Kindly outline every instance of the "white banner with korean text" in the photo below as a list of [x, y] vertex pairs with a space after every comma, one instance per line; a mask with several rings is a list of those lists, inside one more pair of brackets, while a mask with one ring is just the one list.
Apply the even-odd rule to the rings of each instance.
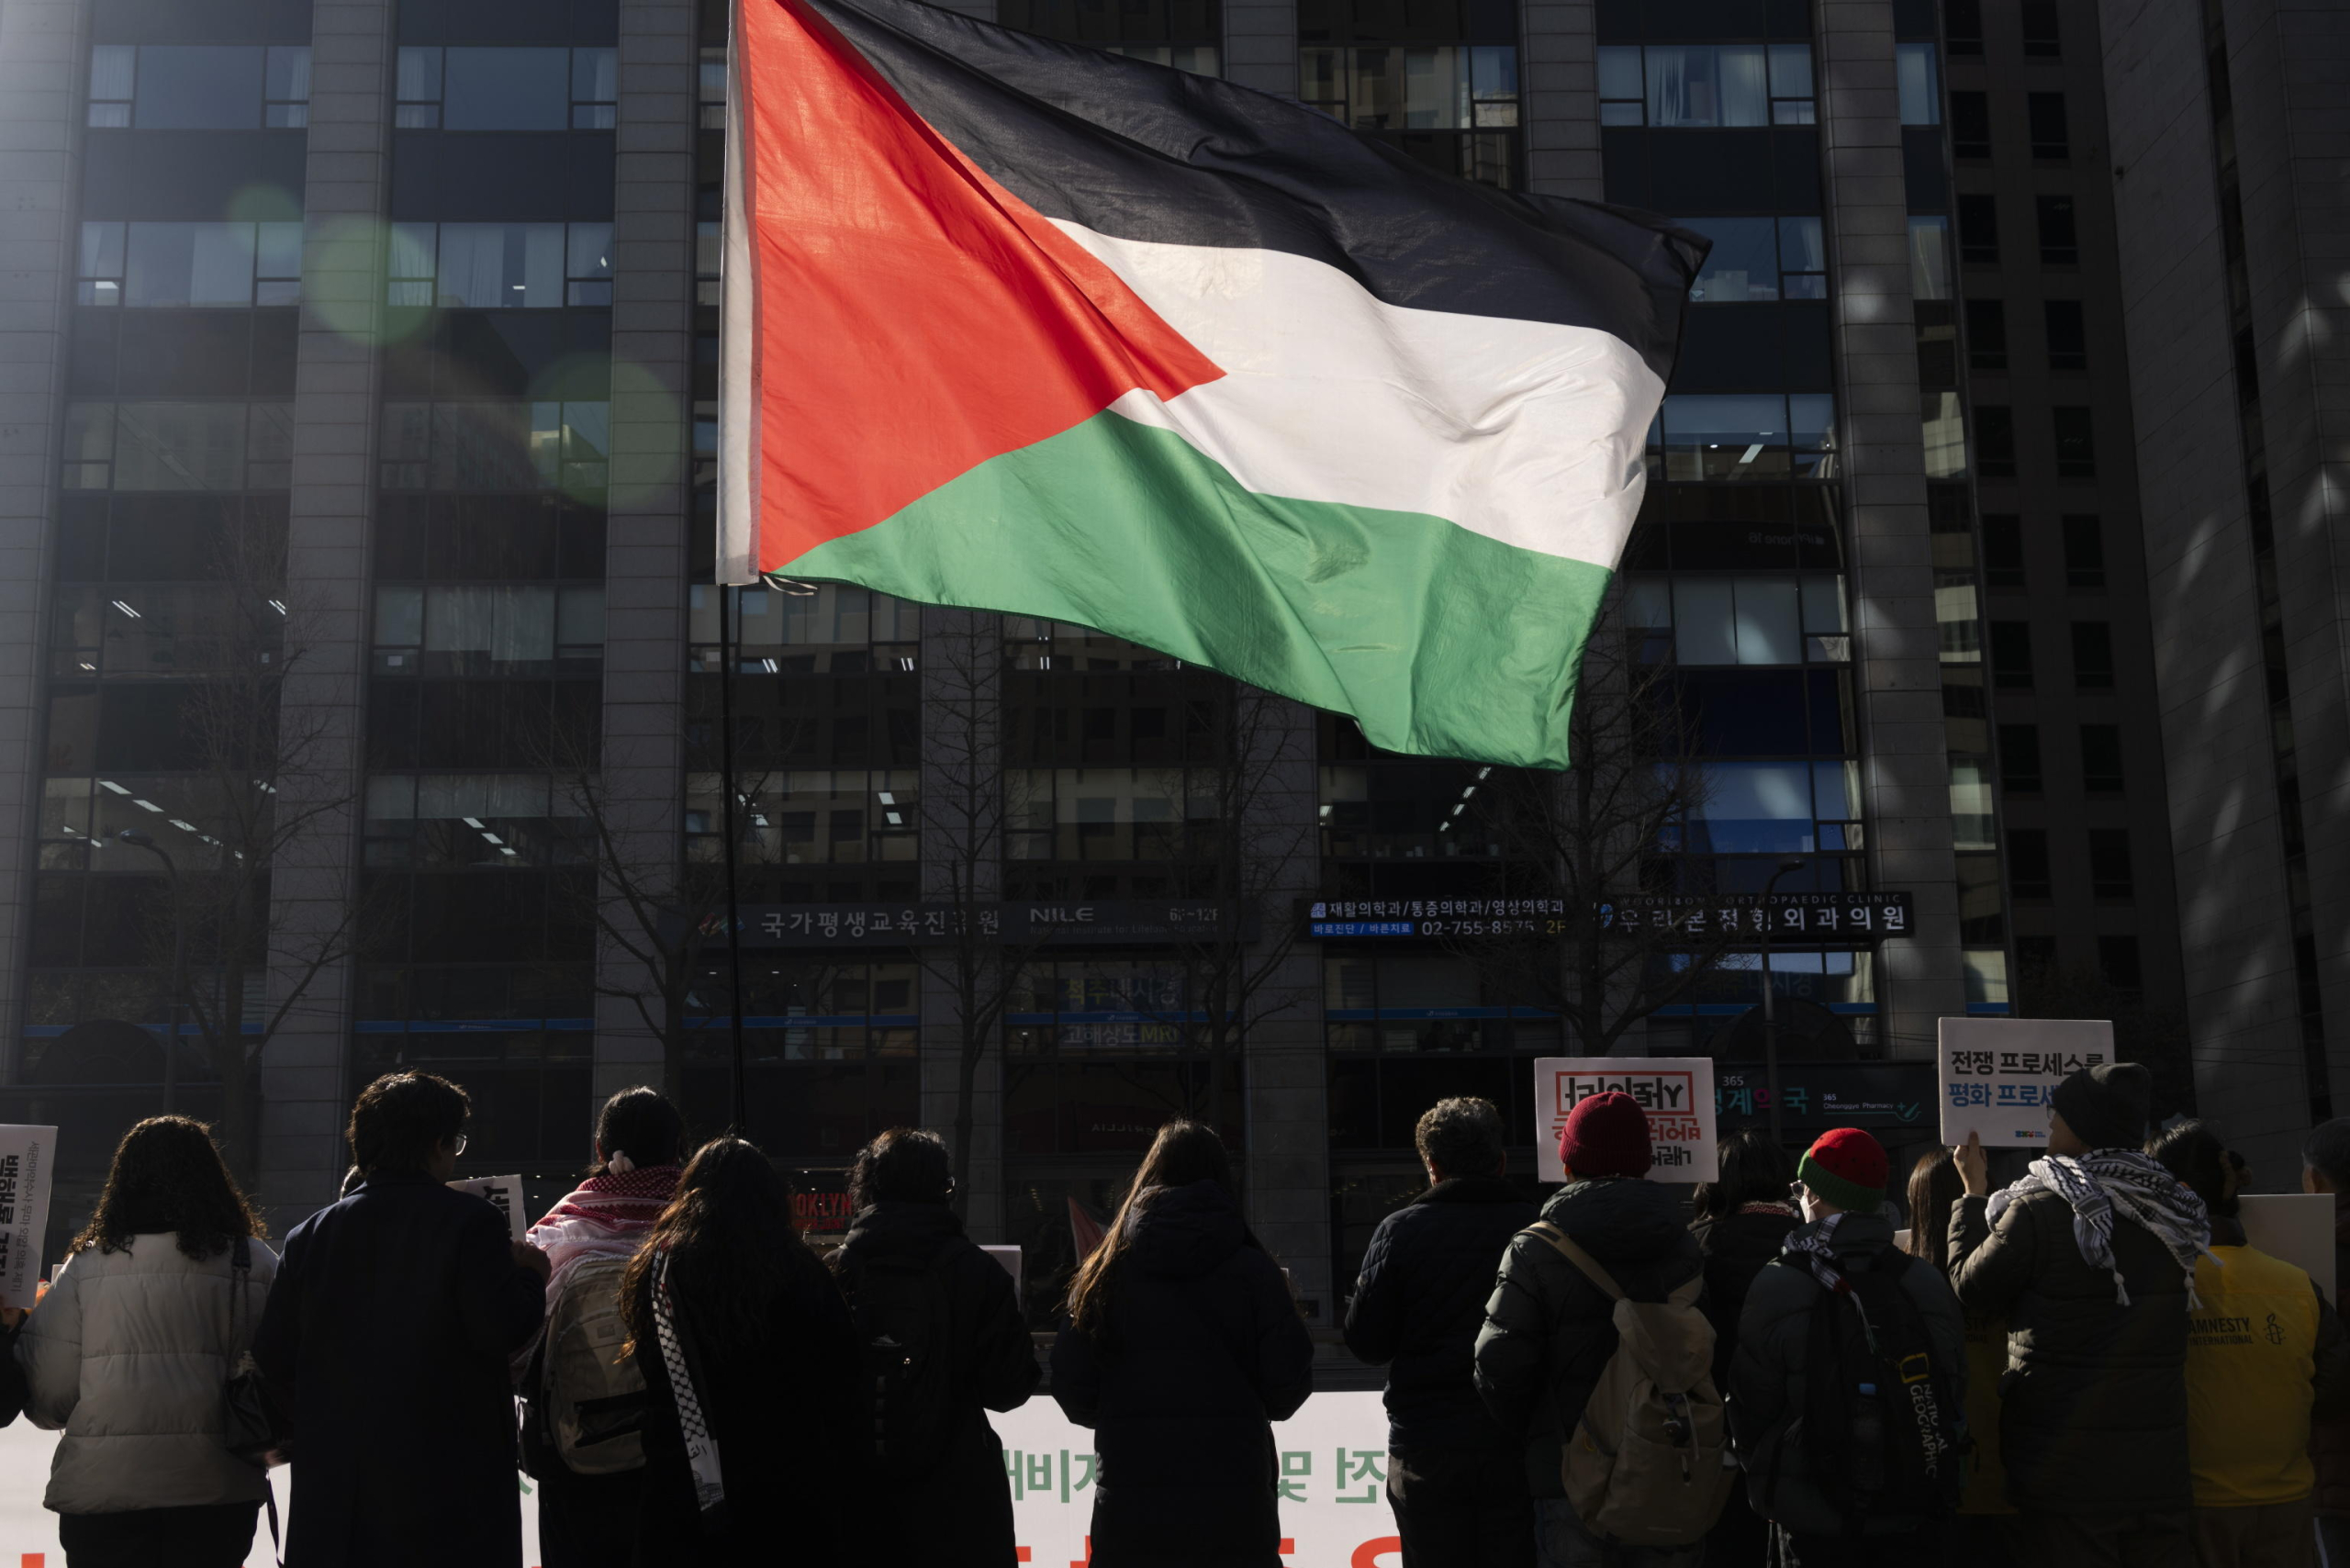
[[1627, 1092], [1647, 1111], [1654, 1156], [1651, 1180], [1676, 1182], [1711, 1182], [1718, 1178], [1714, 1064], [1711, 1058], [1544, 1058], [1534, 1061], [1539, 1181], [1554, 1183], [1567, 1180], [1557, 1148], [1560, 1130], [1579, 1101], [1605, 1092]]
[[49, 1216], [53, 1157], [58, 1129], [49, 1126], [0, 1125], [0, 1301], [19, 1308], [32, 1305], [44, 1270], [40, 1254]]
[[[1385, 1416], [1377, 1392], [1342, 1392], [1314, 1395], [1291, 1420], [1277, 1425], [1283, 1568], [1401, 1568], [1400, 1545], [1384, 1494], [1387, 1463]], [[1098, 1465], [1090, 1431], [1069, 1423], [1049, 1396], [1039, 1394], [1020, 1410], [990, 1417], [1002, 1441], [1021, 1561], [1034, 1568], [1085, 1568], [1090, 1557], [1089, 1534]], [[21, 1419], [0, 1432], [0, 1562], [22, 1568], [65, 1568], [53, 1515], [40, 1506], [57, 1437]], [[518, 1568], [539, 1568], [535, 1483], [517, 1475], [523, 1517], [523, 1550]], [[273, 1560], [265, 1524], [245, 1560], [250, 1568], [267, 1568]], [[289, 1469], [272, 1472], [282, 1517], [290, 1506]]]
[[2070, 1073], [2114, 1060], [2112, 1025], [2109, 1021], [2024, 1019], [1988, 1017], [1943, 1017], [1938, 1023], [1940, 1128], [1944, 1144], [1964, 1145], [1971, 1134], [1978, 1134], [1985, 1148], [2046, 1147], [2053, 1091]]

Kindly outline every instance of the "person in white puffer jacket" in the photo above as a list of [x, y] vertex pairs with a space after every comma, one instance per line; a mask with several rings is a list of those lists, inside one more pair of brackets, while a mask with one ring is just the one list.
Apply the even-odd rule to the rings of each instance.
[[[267, 1484], [264, 1470], [229, 1454], [223, 1442], [224, 1383], [254, 1338], [277, 1263], [263, 1230], [201, 1123], [162, 1115], [139, 1123], [122, 1138], [94, 1215], [17, 1340], [16, 1356], [28, 1383], [27, 1413], [39, 1428], [62, 1430], [45, 1502], [57, 1514], [69, 1568], [231, 1568], [244, 1562]], [[233, 1267], [238, 1239], [244, 1238], [248, 1270]]]

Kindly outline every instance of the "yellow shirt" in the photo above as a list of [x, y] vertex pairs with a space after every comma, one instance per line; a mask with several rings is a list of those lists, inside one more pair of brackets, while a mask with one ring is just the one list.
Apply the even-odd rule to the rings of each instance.
[[2009, 1365], [2005, 1320], [1979, 1313], [1967, 1315], [1965, 1338], [1969, 1376], [1965, 1405], [1969, 1429], [1974, 1444], [1973, 1460], [1959, 1513], [1969, 1515], [2010, 1515], [2018, 1512], [2004, 1495], [2004, 1472], [1999, 1454], [1999, 1383]]
[[2196, 1264], [2195, 1288], [2201, 1305], [2190, 1310], [2186, 1369], [2194, 1504], [2201, 1507], [2247, 1506], [2297, 1501], [2311, 1495], [2315, 1479], [2309, 1449], [2319, 1312], [2317, 1295], [2306, 1272], [2248, 1246], [2217, 1246]]

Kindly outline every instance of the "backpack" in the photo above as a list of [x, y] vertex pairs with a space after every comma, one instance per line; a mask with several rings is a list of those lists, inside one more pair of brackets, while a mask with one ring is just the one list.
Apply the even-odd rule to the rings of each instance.
[[620, 1287], [627, 1259], [591, 1257], [573, 1266], [549, 1310], [538, 1357], [536, 1424], [541, 1439], [572, 1473], [605, 1474], [638, 1469], [644, 1463], [641, 1435], [647, 1402], [644, 1382], [632, 1359], [621, 1354], [630, 1336], [621, 1315]]
[[1614, 1302], [1613, 1321], [1619, 1338], [1561, 1454], [1561, 1483], [1584, 1528], [1606, 1540], [1632, 1546], [1683, 1546], [1704, 1540], [1718, 1518], [1736, 1476], [1729, 1445], [1724, 1403], [1710, 1375], [1716, 1332], [1695, 1305], [1704, 1284], [1700, 1273], [1657, 1303], [1632, 1302], [1604, 1268], [1554, 1226], [1540, 1222], [1520, 1234], [1537, 1237], [1557, 1250]]
[[1830, 1261], [1840, 1286], [1823, 1291], [1808, 1319], [1801, 1443], [1813, 1484], [1855, 1533], [1872, 1518], [1933, 1518], [1955, 1513], [1962, 1497], [1963, 1407], [1952, 1393], [1951, 1370], [1938, 1360], [1922, 1316], [1900, 1283], [1914, 1260], [1896, 1249], [1846, 1264]]
[[895, 1480], [917, 1479], [934, 1473], [944, 1460], [953, 1435], [957, 1382], [952, 1306], [939, 1261], [953, 1249], [945, 1249], [929, 1260], [893, 1249], [878, 1249], [846, 1262], [841, 1282], [861, 1345], [870, 1407], [870, 1456], [884, 1477]]

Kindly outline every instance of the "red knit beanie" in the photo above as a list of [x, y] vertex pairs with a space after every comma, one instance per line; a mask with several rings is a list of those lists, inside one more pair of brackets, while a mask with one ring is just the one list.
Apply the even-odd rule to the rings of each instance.
[[1889, 1167], [1888, 1155], [1874, 1137], [1863, 1129], [1846, 1127], [1830, 1130], [1820, 1137], [1798, 1162], [1797, 1179], [1817, 1195], [1840, 1209], [1860, 1213], [1875, 1213], [1881, 1207]]
[[1647, 1114], [1633, 1097], [1619, 1092], [1606, 1092], [1580, 1100], [1570, 1113], [1559, 1136], [1561, 1160], [1573, 1179], [1646, 1176], [1652, 1163], [1652, 1146]]

